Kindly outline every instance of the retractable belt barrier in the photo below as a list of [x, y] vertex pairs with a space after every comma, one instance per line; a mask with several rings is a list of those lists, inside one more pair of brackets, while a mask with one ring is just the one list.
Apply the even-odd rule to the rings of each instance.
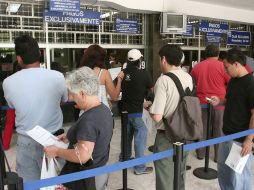
[[[131, 160], [117, 163], [97, 168], [80, 172], [69, 174], [51, 178], [41, 180], [29, 181], [24, 183], [24, 190], [32, 190], [40, 188], [68, 182], [83, 179], [94, 176], [102, 175], [102, 174], [115, 172], [124, 169], [132, 167], [138, 165], [162, 159], [166, 157], [174, 156], [173, 155], [173, 149], [170, 149], [165, 151], [145, 156], [144, 157]], [[184, 145], [184, 151], [188, 151], [209, 146], [236, 139], [254, 133], [254, 129], [250, 129], [245, 131], [225, 136], [207, 140], [206, 141], [202, 141], [195, 143]]]
[[8, 106], [0, 106], [0, 110], [11, 110], [13, 109]]

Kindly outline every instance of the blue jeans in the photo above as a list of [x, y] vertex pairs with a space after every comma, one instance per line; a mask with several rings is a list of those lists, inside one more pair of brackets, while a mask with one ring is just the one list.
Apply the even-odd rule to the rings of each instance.
[[31, 180], [36, 180], [40, 179], [41, 169], [42, 165], [43, 147], [43, 146], [38, 143], [31, 138], [30, 137], [18, 134], [17, 145], [16, 152], [17, 150], [16, 156], [16, 169], [19, 176], [22, 177], [25, 182]]
[[252, 155], [251, 153], [244, 168], [242, 174], [237, 173], [225, 164], [225, 162], [229, 153], [231, 149], [232, 143], [235, 143], [241, 146], [242, 144], [238, 142], [234, 141], [228, 141], [230, 142], [225, 142], [220, 144], [219, 146], [218, 157], [218, 165], [217, 163], [218, 171], [218, 179], [221, 190], [252, 190], [252, 178], [251, 169]]
[[[147, 129], [141, 117], [136, 117], [130, 118], [130, 117], [128, 118], [127, 131], [128, 136], [127, 141], [127, 147], [128, 145], [127, 153], [127, 158], [129, 158], [131, 157], [132, 149], [132, 142], [134, 136], [134, 144], [135, 158], [138, 158], [144, 156], [144, 151], [146, 147], [147, 137]], [[146, 166], [143, 164], [141, 165], [135, 166], [134, 169], [135, 171], [140, 172], [144, 171]]]

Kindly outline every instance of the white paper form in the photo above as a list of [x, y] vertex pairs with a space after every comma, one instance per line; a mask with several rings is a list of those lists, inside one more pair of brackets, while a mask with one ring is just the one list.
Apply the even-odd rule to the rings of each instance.
[[145, 109], [143, 109], [143, 111], [142, 118], [147, 128], [149, 133], [153, 132], [152, 131], [153, 124], [153, 120], [150, 115], [148, 111]]
[[113, 81], [116, 77], [117, 77], [121, 70], [121, 67], [116, 67], [118, 68], [112, 68], [107, 71], [109, 71], [112, 78]]
[[243, 157], [240, 155], [242, 148], [242, 147], [234, 143], [233, 143], [229, 154], [225, 162], [226, 166], [227, 165], [236, 172], [240, 174], [241, 174], [248, 159], [250, 155], [249, 154]]
[[41, 127], [37, 125], [32, 129], [26, 132], [29, 136], [37, 142], [41, 144], [41, 145], [45, 147], [50, 145], [54, 145], [60, 148], [65, 148], [65, 150], [68, 146], [69, 145], [61, 141], [58, 141], [58, 138], [50, 133], [50, 132]]

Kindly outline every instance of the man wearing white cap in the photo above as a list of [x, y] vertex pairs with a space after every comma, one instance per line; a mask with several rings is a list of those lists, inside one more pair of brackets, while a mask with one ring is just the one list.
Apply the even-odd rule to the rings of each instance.
[[[142, 119], [143, 105], [144, 100], [146, 92], [146, 90], [152, 88], [153, 86], [152, 80], [150, 76], [147, 71], [138, 69], [141, 63], [140, 58], [143, 56], [140, 51], [136, 49], [133, 49], [128, 52], [127, 61], [127, 67], [124, 71], [124, 78], [122, 82], [122, 101], [123, 105], [122, 110], [128, 112], [128, 122], [127, 126], [128, 138], [128, 146], [127, 159], [130, 159], [132, 151], [132, 140], [134, 136], [134, 144], [135, 156], [136, 158], [144, 156], [144, 151], [146, 147], [147, 135], [147, 129]], [[134, 167], [134, 173], [137, 175], [152, 173], [153, 169], [152, 167], [147, 167], [143, 164]]]

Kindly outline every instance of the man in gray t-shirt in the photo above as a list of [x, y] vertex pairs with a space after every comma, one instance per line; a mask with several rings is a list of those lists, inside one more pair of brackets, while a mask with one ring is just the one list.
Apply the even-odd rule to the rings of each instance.
[[22, 36], [15, 39], [15, 48], [17, 61], [22, 68], [22, 70], [12, 75], [4, 80], [3, 85], [4, 95], [8, 105], [16, 110], [16, 117], [15, 122], [18, 135], [17, 144], [17, 149], [16, 168], [19, 176], [23, 177], [24, 181], [31, 180], [40, 179], [41, 166], [43, 153], [43, 147], [32, 139], [26, 135], [26, 130], [27, 131], [38, 125], [53, 133], [62, 127], [63, 117], [60, 105], [61, 101], [64, 102], [68, 100], [67, 90], [64, 78], [62, 74], [56, 71], [53, 71], [40, 68], [40, 53], [38, 44], [35, 39], [28, 36]]

